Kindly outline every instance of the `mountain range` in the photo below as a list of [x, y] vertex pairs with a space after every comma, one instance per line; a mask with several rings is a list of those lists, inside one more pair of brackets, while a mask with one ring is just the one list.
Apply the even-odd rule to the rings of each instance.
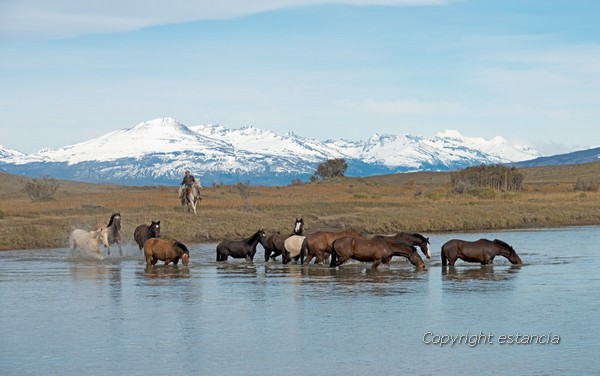
[[33, 177], [49, 176], [55, 178], [100, 183], [112, 183], [132, 185], [177, 185], [187, 168], [205, 184], [230, 184], [247, 181], [255, 185], [287, 185], [294, 179], [306, 181], [313, 175], [318, 164], [332, 158], [344, 158], [348, 164], [346, 176], [364, 176], [413, 171], [447, 171], [479, 164], [507, 164], [537, 159], [541, 154], [526, 145], [512, 145], [500, 136], [490, 139], [466, 137], [455, 131], [444, 131], [432, 137], [408, 135], [373, 134], [369, 139], [360, 141], [336, 140], [319, 141], [288, 133], [284, 135], [250, 126], [237, 129], [229, 129], [219, 125], [186, 126], [171, 118], [160, 118], [141, 123], [131, 128], [114, 131], [94, 139], [55, 149], [44, 149], [30, 155], [0, 146], [0, 168], [6, 172]]

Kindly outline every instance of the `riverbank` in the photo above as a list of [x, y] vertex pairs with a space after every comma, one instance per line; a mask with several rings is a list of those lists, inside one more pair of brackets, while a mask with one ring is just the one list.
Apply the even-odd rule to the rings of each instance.
[[249, 236], [259, 228], [290, 234], [295, 217], [304, 217], [306, 231], [352, 227], [368, 234], [392, 233], [400, 231], [415, 231], [426, 233], [591, 225], [600, 225], [600, 193], [575, 191], [574, 184], [578, 179], [596, 179], [600, 174], [600, 163], [582, 165], [520, 169], [525, 175], [525, 190], [517, 192], [504, 192], [485, 190], [460, 195], [452, 193], [449, 173], [409, 173], [366, 178], [344, 178], [331, 181], [279, 187], [249, 186], [247, 198], [243, 198], [239, 187], [215, 185], [203, 188], [198, 214], [182, 212], [175, 187], [133, 187], [90, 184], [62, 181], [52, 200], [32, 202], [23, 191], [24, 179], [18, 176], [2, 174], [0, 186], [0, 250], [66, 247], [69, 232], [74, 228], [93, 229], [106, 222], [114, 211], [122, 214], [122, 236], [125, 242], [133, 242], [133, 230], [140, 224], [161, 220], [163, 237], [178, 239], [184, 242], [216, 242], [226, 238], [240, 238]]

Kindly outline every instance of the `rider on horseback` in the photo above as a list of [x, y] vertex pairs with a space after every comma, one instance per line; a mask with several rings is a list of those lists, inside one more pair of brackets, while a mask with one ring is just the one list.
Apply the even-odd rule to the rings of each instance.
[[182, 182], [181, 181], [180, 185], [186, 187], [191, 187], [195, 183], [195, 179], [193, 175], [191, 175], [189, 170], [186, 170], [185, 173], [185, 177], [184, 175]]
[[182, 180], [180, 184], [179, 194], [181, 199], [191, 191], [192, 187], [196, 184], [198, 185], [198, 188], [202, 188], [199, 180], [197, 181], [193, 175], [191, 175], [189, 170], [185, 170], [185, 175]]

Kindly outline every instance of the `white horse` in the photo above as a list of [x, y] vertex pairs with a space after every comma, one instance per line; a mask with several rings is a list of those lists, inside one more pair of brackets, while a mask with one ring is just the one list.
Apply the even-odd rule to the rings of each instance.
[[197, 214], [196, 205], [197, 207], [197, 202], [201, 200], [200, 194], [200, 190], [202, 187], [197, 180], [189, 189], [187, 187], [181, 186], [179, 188], [179, 197], [181, 202], [182, 208], [184, 212], [186, 205], [189, 213], [191, 208], [195, 214]]
[[108, 230], [105, 228], [94, 231], [88, 231], [80, 229], [76, 229], [71, 232], [69, 238], [69, 245], [72, 250], [79, 249], [89, 252], [93, 252], [97, 254], [100, 259], [104, 258], [102, 252], [99, 247], [100, 242], [107, 248], [109, 244], [108, 239]]
[[285, 239], [284, 243], [284, 247], [287, 253], [287, 257], [283, 258], [289, 262], [293, 257], [297, 261], [300, 257], [303, 264], [303, 258], [305, 258], [301, 254], [302, 245], [306, 237], [307, 236], [296, 235], [292, 235]]

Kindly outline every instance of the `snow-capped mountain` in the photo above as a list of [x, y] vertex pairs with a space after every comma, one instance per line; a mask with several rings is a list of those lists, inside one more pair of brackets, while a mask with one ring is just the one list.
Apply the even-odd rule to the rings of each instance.
[[408, 135], [375, 135], [364, 141], [330, 140], [324, 142], [300, 137], [292, 133], [281, 135], [254, 127], [230, 129], [217, 125], [200, 125], [188, 127], [170, 118], [160, 118], [141, 123], [132, 128], [115, 131], [94, 139], [56, 149], [45, 149], [33, 154], [26, 154], [0, 147], [0, 167], [8, 172], [35, 177], [44, 176], [92, 182], [107, 182], [137, 185], [154, 184], [178, 184], [185, 169], [189, 169], [206, 184], [233, 183], [245, 180], [258, 185], [285, 185], [295, 178], [306, 181], [314, 172], [319, 163], [332, 158], [344, 158], [348, 163], [347, 176], [365, 176], [387, 173], [424, 170], [450, 170], [483, 163], [504, 163], [533, 159], [540, 154], [526, 146], [511, 146], [501, 136], [491, 140], [465, 137], [454, 131], [446, 131], [430, 138]]

